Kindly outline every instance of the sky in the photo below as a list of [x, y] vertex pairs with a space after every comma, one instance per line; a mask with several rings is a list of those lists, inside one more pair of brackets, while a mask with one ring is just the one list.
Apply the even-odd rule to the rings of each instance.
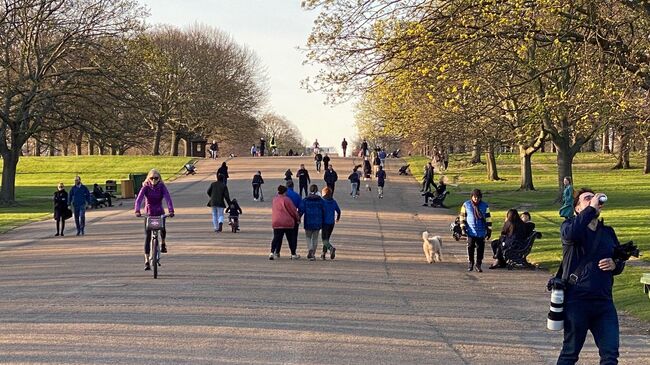
[[307, 12], [300, 7], [300, 0], [138, 0], [150, 10], [149, 24], [161, 23], [184, 27], [199, 23], [215, 27], [231, 35], [236, 43], [247, 47], [255, 52], [267, 73], [269, 90], [268, 105], [265, 110], [284, 116], [298, 127], [310, 145], [317, 138], [322, 146], [338, 147], [343, 138], [350, 140], [357, 136], [354, 124], [353, 104], [349, 103], [333, 106], [324, 104], [325, 95], [317, 92], [308, 93], [300, 87], [300, 81], [317, 73], [317, 67], [301, 65], [305, 59], [304, 53], [296, 48], [304, 46], [317, 14], [316, 12]]

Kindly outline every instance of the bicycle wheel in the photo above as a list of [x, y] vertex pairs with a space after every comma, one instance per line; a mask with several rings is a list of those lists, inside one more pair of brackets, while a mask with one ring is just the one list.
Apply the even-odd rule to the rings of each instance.
[[153, 275], [154, 279], [157, 279], [158, 273], [158, 252], [159, 248], [157, 235], [152, 238], [151, 256], [150, 260], [153, 271]]

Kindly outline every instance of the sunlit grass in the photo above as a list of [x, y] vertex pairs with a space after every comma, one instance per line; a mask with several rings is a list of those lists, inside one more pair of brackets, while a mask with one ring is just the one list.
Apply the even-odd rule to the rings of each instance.
[[[539, 264], [553, 272], [558, 268], [561, 258], [561, 244], [559, 236], [559, 229], [562, 219], [557, 212], [561, 204], [555, 201], [559, 195], [556, 155], [551, 153], [538, 153], [533, 156], [533, 178], [536, 191], [517, 191], [520, 185], [520, 169], [518, 154], [502, 154], [497, 157], [498, 171], [502, 181], [487, 181], [485, 165], [470, 165], [468, 155], [451, 155], [449, 170], [444, 172], [450, 184], [458, 184], [448, 188], [453, 193], [445, 200], [448, 206], [459, 209], [463, 201], [468, 200], [471, 189], [480, 188], [483, 192], [484, 200], [490, 204], [495, 229], [500, 230], [506, 211], [511, 208], [529, 211], [539, 231], [543, 233], [543, 238], [536, 241], [529, 260]], [[576, 189], [586, 186], [607, 194], [609, 199], [601, 215], [615, 230], [621, 243], [633, 240], [645, 255], [640, 258], [645, 263], [650, 262], [650, 227], [648, 219], [650, 215], [650, 176], [642, 173], [642, 160], [640, 155], [632, 155], [632, 170], [611, 170], [616, 161], [613, 156], [596, 153], [581, 153], [576, 156], [573, 168], [574, 185]], [[614, 295], [619, 308], [650, 322], [650, 308], [647, 295], [643, 294], [639, 280], [642, 272], [650, 272], [650, 267], [642, 269], [629, 267], [615, 280]], [[424, 166], [428, 160], [424, 157], [410, 157], [408, 162], [416, 179], [421, 182]], [[436, 180], [441, 176], [436, 171]]]
[[[55, 157], [22, 157], [19, 162], [16, 178], [16, 195], [17, 205], [10, 207], [0, 207], [0, 232], [4, 232], [14, 227], [33, 221], [42, 219], [52, 213], [52, 196], [58, 182], [64, 182], [67, 191], [73, 183], [75, 175], [80, 175], [84, 184], [91, 188], [94, 182], [103, 186], [106, 180], [116, 180], [118, 184], [118, 191], [122, 179], [128, 179], [129, 173], [146, 173], [152, 168], [158, 169], [165, 180], [176, 175], [190, 158], [186, 157], [148, 156], [73, 156], [67, 157], [57, 156]], [[0, 169], [3, 161], [0, 160]]]

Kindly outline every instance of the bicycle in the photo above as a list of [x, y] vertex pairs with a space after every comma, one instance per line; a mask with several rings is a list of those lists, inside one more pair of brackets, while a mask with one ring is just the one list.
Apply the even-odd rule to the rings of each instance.
[[165, 228], [165, 218], [169, 216], [165, 214], [160, 216], [145, 216], [145, 228], [147, 231], [151, 231], [151, 238], [149, 260], [150, 267], [152, 267], [153, 275], [154, 279], [157, 279], [158, 275], [158, 269], [160, 265], [161, 251], [159, 241], [159, 235], [161, 231]]

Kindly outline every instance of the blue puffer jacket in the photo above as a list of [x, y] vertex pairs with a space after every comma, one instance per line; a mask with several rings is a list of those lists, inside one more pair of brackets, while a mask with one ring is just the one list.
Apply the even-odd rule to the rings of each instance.
[[[561, 227], [561, 235], [563, 243], [564, 260], [568, 260], [568, 275], [572, 274], [577, 269], [585, 255], [591, 254], [581, 273], [577, 273], [578, 278], [576, 284], [568, 286], [565, 292], [565, 301], [580, 299], [612, 299], [613, 276], [622, 273], [626, 262], [616, 262], [616, 268], [612, 271], [603, 271], [598, 267], [598, 263], [601, 259], [612, 258], [615, 247], [620, 244], [613, 229], [599, 221], [596, 231], [589, 230], [588, 225], [596, 216], [596, 209], [592, 207], [587, 207], [580, 214], [564, 221]], [[602, 230], [600, 241], [597, 247], [593, 248], [598, 230]], [[570, 250], [571, 245], [575, 246]]]
[[323, 200], [319, 195], [311, 194], [303, 199], [300, 204], [299, 211], [299, 215], [302, 217], [304, 214], [304, 229], [309, 230], [317, 230], [321, 229], [324, 221], [325, 213], [325, 208]]
[[475, 216], [471, 200], [467, 200], [463, 205], [461, 209], [460, 222], [461, 220], [461, 227], [466, 231], [468, 236], [472, 237], [481, 238], [491, 235], [492, 226], [491, 217], [488, 204], [483, 201], [479, 202], [478, 208], [484, 219], [477, 219]]

